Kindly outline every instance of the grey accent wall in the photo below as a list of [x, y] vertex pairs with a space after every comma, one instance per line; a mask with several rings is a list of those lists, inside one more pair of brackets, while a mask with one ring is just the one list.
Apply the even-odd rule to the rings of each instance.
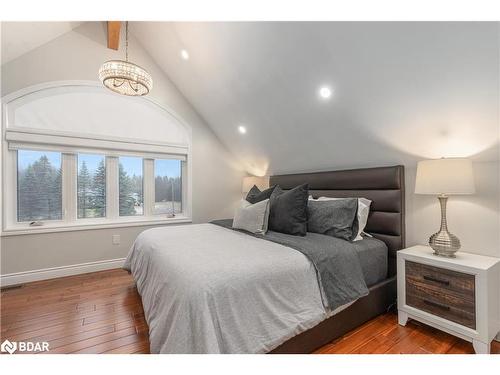
[[[192, 162], [193, 193], [192, 200], [193, 223], [207, 222], [212, 219], [232, 216], [234, 205], [241, 197], [241, 179], [243, 175], [242, 169], [233, 156], [215, 135], [167, 76], [155, 63], [135, 38], [131, 37], [129, 45], [130, 59], [148, 69], [154, 78], [154, 87], [150, 95], [155, 100], [161, 104], [172, 109], [188, 124], [192, 127]], [[74, 80], [97, 80], [98, 69], [103, 62], [109, 59], [123, 58], [124, 51], [114, 51], [106, 48], [106, 31], [104, 22], [90, 22], [1, 66], [1, 97], [28, 86], [51, 81]], [[1, 275], [18, 272], [120, 258], [125, 257], [135, 237], [147, 227], [135, 227], [1, 237]], [[112, 234], [121, 234], [121, 243], [118, 247], [110, 242]]]

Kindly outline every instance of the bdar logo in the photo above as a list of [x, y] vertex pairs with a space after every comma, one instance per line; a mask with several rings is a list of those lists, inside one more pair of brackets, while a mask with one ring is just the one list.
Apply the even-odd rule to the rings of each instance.
[[11, 354], [15, 352], [38, 352], [49, 351], [49, 342], [32, 342], [28, 341], [26, 342], [22, 341], [16, 342], [10, 342], [9, 340], [5, 340], [0, 347], [1, 352], [7, 352]]
[[7, 352], [11, 354], [13, 354], [17, 349], [17, 343], [15, 342], [10, 342], [9, 340], [5, 340], [1, 345], [0, 348], [2, 352]]

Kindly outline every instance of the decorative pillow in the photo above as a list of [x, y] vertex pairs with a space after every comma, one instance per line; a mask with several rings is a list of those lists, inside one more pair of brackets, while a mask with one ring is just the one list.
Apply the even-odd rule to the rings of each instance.
[[278, 185], [271, 196], [270, 203], [269, 228], [271, 230], [287, 234], [305, 236], [307, 232], [307, 212], [308, 190], [308, 185], [304, 184], [287, 191], [283, 191]]
[[238, 208], [236, 209], [232, 227], [236, 229], [240, 229], [257, 234], [265, 234], [268, 228], [269, 206], [269, 199], [263, 200], [253, 205], [244, 199], [242, 199]]
[[309, 218], [308, 225], [308, 231], [327, 235], [351, 241], [355, 238], [358, 232], [357, 213], [358, 200], [355, 197], [350, 199], [332, 200], [309, 200], [308, 205], [308, 214]]
[[262, 201], [266, 199], [270, 199], [271, 195], [276, 187], [276, 185], [273, 186], [263, 191], [259, 191], [261, 190], [255, 185], [250, 189], [246, 197], [246, 200], [252, 204]]
[[[357, 221], [358, 219], [358, 232], [354, 241], [362, 240], [363, 239], [362, 235], [364, 230], [366, 226], [370, 210], [370, 206], [372, 202], [371, 200], [364, 198], [357, 198], [358, 200]], [[351, 198], [338, 198], [320, 197], [316, 200], [321, 201], [330, 200], [353, 199]], [[311, 197], [310, 195], [310, 199], [314, 199]]]

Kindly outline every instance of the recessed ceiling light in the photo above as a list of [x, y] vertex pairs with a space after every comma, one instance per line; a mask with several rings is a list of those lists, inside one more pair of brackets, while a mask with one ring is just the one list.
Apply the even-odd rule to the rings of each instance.
[[332, 90], [328, 87], [324, 86], [320, 88], [319, 93], [320, 97], [324, 99], [326, 99], [330, 98], [332, 94]]
[[240, 125], [239, 127], [238, 125], [238, 129], [239, 133], [244, 134], [248, 131], [247, 130], [245, 126]]
[[189, 53], [184, 49], [182, 49], [181, 52], [181, 56], [184, 60], [188, 60], [189, 58]]

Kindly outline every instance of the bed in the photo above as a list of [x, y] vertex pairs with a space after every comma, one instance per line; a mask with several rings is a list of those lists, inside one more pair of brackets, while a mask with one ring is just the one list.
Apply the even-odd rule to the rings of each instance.
[[[364, 197], [373, 201], [366, 229], [374, 237], [352, 243], [330, 243], [321, 235], [309, 235], [299, 240], [270, 232], [266, 239], [231, 229], [228, 221], [183, 226], [154, 228], [141, 233], [136, 240], [124, 265], [133, 275], [143, 302], [146, 319], [149, 325], [151, 353], [307, 353], [327, 343], [375, 316], [384, 312], [395, 300], [396, 251], [404, 247], [404, 170], [402, 166], [364, 169], [272, 176], [269, 184], [278, 184], [285, 190], [307, 182], [312, 196], [343, 197]], [[328, 263], [337, 289], [333, 299], [331, 284], [321, 279], [318, 269], [300, 249], [313, 246], [330, 246]]]

